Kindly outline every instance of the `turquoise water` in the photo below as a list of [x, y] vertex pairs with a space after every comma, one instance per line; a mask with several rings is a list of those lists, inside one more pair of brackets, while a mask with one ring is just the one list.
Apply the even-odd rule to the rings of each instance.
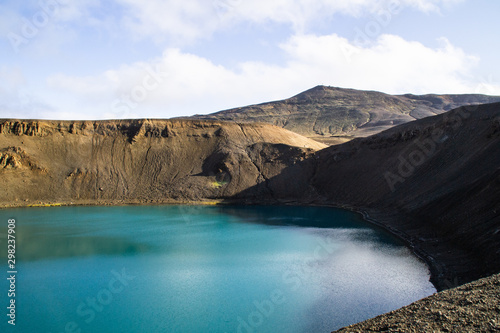
[[78, 332], [293, 332], [327, 332], [390, 311], [433, 293], [435, 289], [429, 281], [428, 268], [395, 239], [365, 223], [354, 213], [329, 208], [309, 207], [210, 207], [188, 206], [135, 206], [131, 207], [62, 207], [1, 210], [0, 248], [2, 276], [7, 277], [7, 219], [16, 218], [16, 327], [9, 325], [7, 314], [9, 282], [4, 277], [0, 283], [1, 332], [41, 332], [45, 333]]

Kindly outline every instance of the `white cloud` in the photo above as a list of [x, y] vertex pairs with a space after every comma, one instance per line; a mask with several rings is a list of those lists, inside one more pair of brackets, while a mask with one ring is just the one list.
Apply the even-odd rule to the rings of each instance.
[[451, 45], [447, 40], [443, 39], [441, 48], [431, 49], [418, 42], [410, 42], [393, 35], [382, 35], [369, 46], [357, 46], [347, 40], [336, 35], [322, 36], [305, 35], [293, 37], [288, 43], [282, 46], [292, 58], [291, 67], [300, 68], [317, 80], [360, 89], [373, 89], [393, 93], [400, 93], [411, 92], [415, 93], [438, 92], [471, 92], [471, 82], [465, 82], [465, 78], [479, 61], [476, 57], [466, 55], [462, 50]]
[[[22, 2], [8, 0], [0, 6], [0, 32], [9, 39], [17, 51], [22, 50], [26, 45], [39, 44], [31, 52], [43, 48], [42, 44], [46, 44], [43, 54], [56, 53], [65, 43], [77, 39], [80, 29], [91, 27], [108, 33], [121, 34], [123, 26], [129, 34], [137, 39], [150, 38], [163, 44], [167, 39], [173, 45], [182, 45], [201, 39], [209, 38], [217, 31], [230, 29], [241, 23], [264, 24], [271, 22], [290, 25], [295, 33], [307, 33], [309, 24], [324, 21], [330, 21], [332, 16], [337, 13], [358, 17], [396, 8], [410, 7], [423, 11], [438, 11], [442, 6], [452, 4], [464, 0], [384, 0], [380, 1], [366, 0], [235, 0], [150, 0], [146, 1], [132, 0], [117, 0], [106, 2], [99, 0], [33, 0]], [[13, 33], [17, 36], [13, 43]]]
[[218, 21], [214, 6], [211, 1], [205, 1], [197, 0], [193, 1], [175, 0], [160, 1], [160, 0], [147, 1], [129, 0], [115, 0], [128, 9], [122, 19], [123, 24], [131, 31], [133, 35], [139, 38], [144, 37], [152, 37], [159, 40], [169, 37], [173, 38], [178, 42], [185, 40], [194, 40], [200, 38], [206, 34], [211, 34], [216, 28]]
[[232, 25], [245, 22], [261, 24], [269, 22], [288, 24], [298, 33], [306, 32], [308, 25], [319, 20], [330, 19], [332, 15], [339, 13], [357, 17], [395, 8], [411, 7], [424, 12], [439, 11], [442, 6], [456, 3], [464, 0], [385, 0], [381, 1], [365, 0], [220, 0], [193, 0], [189, 1], [177, 0], [150, 0], [146, 2], [138, 0], [115, 0], [128, 9], [127, 14], [122, 18], [123, 22], [136, 37], [152, 37], [157, 40], [162, 40], [169, 37], [178, 42], [185, 42], [208, 37], [216, 31], [226, 29]]
[[482, 78], [474, 78], [471, 74], [479, 59], [464, 52], [443, 39], [439, 48], [434, 49], [417, 42], [407, 41], [395, 35], [382, 35], [369, 46], [357, 46], [345, 39], [334, 34], [325, 36], [307, 35], [296, 35], [280, 46], [286, 54], [287, 62], [281, 66], [257, 62], [243, 62], [234, 70], [215, 64], [204, 58], [175, 49], [167, 49], [162, 56], [149, 62], [140, 62], [107, 71], [98, 76], [80, 77], [57, 75], [48, 79], [49, 88], [67, 98], [66, 104], [56, 105], [66, 112], [60, 117], [71, 118], [88, 118], [169, 117], [213, 112], [223, 109], [288, 97], [319, 84], [382, 91], [390, 93], [466, 93], [483, 92], [488, 87], [488, 94], [500, 94], [500, 86], [493, 82], [484, 83]]
[[71, 22], [78, 20], [85, 20], [93, 15], [91, 15], [92, 10], [103, 6], [101, 0], [43, 0], [38, 3], [49, 2], [56, 2], [60, 5], [54, 5], [56, 11], [54, 15], [58, 21]]
[[454, 4], [463, 2], [466, 0], [434, 0], [436, 1], [430, 0], [402, 0], [401, 3], [407, 5], [408, 5], [424, 12], [439, 11], [442, 6], [447, 6], [454, 5]]

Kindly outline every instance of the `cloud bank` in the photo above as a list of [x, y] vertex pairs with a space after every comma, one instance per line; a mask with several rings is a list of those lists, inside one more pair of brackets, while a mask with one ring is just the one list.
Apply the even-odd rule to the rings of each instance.
[[440, 47], [434, 49], [417, 42], [407, 41], [395, 35], [381, 35], [371, 45], [361, 46], [335, 34], [320, 36], [307, 34], [293, 36], [280, 46], [288, 61], [282, 65], [272, 65], [262, 62], [241, 62], [233, 69], [214, 64], [210, 60], [172, 48], [166, 49], [162, 56], [147, 62], [140, 62], [107, 71], [97, 76], [87, 77], [71, 77], [60, 74], [48, 78], [48, 84], [53, 90], [61, 91], [79, 101], [80, 106], [88, 107], [87, 114], [91, 119], [97, 116], [108, 118], [139, 117], [146, 115], [150, 117], [167, 117], [214, 112], [222, 109], [289, 97], [301, 91], [319, 84], [379, 91], [396, 94], [411, 93], [500, 93], [500, 86], [488, 85], [488, 91], [474, 80], [472, 73], [479, 60], [450, 44], [446, 39], [442, 39]]
[[[319, 84], [358, 89], [375, 90], [396, 94], [410, 93], [471, 93], [500, 94], [500, 87], [490, 78], [475, 77], [473, 73], [480, 63], [480, 59], [455, 46], [445, 38], [439, 39], [439, 45], [432, 47], [385, 32], [392, 19], [402, 11], [410, 9], [435, 15], [444, 7], [454, 5], [462, 0], [296, 0], [220, 0], [206, 1], [158, 0], [140, 1], [136, 0], [90, 1], [49, 0], [18, 2], [7, 0], [0, 8], [6, 17], [0, 21], [0, 30], [5, 36], [14, 33], [28, 40], [27, 51], [21, 55], [27, 58], [55, 54], [67, 45], [79, 45], [75, 42], [91, 28], [109, 39], [118, 36], [132, 45], [154, 41], [163, 52], [159, 55], [144, 54], [144, 60], [120, 64], [85, 76], [53, 71], [34, 80], [31, 71], [21, 66], [14, 70], [0, 69], [0, 111], [3, 117], [29, 117], [63, 119], [92, 119], [146, 117], [170, 117], [214, 112], [224, 109], [289, 97]], [[187, 44], [211, 43], [215, 35], [245, 24], [258, 27], [285, 26], [288, 34], [277, 49], [283, 61], [278, 64], [265, 61], [237, 61], [230, 64], [219, 64], [206, 57], [185, 51]], [[355, 30], [355, 37], [351, 40], [334, 33], [319, 33], [310, 27], [317, 24], [334, 22], [336, 15], [359, 18], [362, 23]], [[38, 32], [27, 38], [22, 30], [33, 24]], [[48, 20], [43, 21], [43, 12]]]

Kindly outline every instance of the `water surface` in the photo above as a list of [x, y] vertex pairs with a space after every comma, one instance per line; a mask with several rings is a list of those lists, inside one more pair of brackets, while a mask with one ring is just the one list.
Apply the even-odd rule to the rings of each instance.
[[6, 243], [7, 219], [16, 218], [17, 258], [16, 304], [17, 314], [15, 330], [7, 324], [7, 280], [2, 278], [0, 293], [3, 311], [0, 332], [110, 332], [327, 332], [395, 309], [436, 292], [429, 280], [429, 269], [397, 240], [363, 221], [353, 213], [337, 209], [313, 207], [210, 207], [188, 206], [134, 206], [130, 207], [71, 207], [12, 209], [0, 211], [2, 222], [0, 249], [2, 274], [7, 276]]

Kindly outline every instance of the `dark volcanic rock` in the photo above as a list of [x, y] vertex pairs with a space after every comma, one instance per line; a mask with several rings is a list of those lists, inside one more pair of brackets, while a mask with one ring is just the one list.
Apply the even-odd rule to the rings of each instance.
[[[395, 211], [411, 219], [390, 223], [395, 228], [403, 231], [415, 238], [413, 244], [433, 254], [437, 261], [449, 262], [451, 278], [466, 282], [500, 271], [500, 134], [493, 134], [500, 116], [500, 103], [475, 107], [463, 107], [445, 114], [402, 125], [369, 138], [354, 140], [344, 145], [331, 147], [318, 153], [317, 172], [312, 182], [316, 190], [325, 200], [359, 207], [374, 208], [379, 211]], [[459, 256], [452, 258], [459, 253], [467, 253], [475, 258], [471, 264], [475, 267], [472, 271]], [[449, 249], [457, 250], [453, 255], [448, 254]]]
[[410, 333], [431, 332], [500, 332], [500, 295], [498, 291], [500, 287], [500, 275], [495, 275], [462, 286], [433, 295], [410, 305], [384, 315], [335, 331], [339, 333], [386, 332], [406, 332]]
[[[356, 139], [344, 144], [330, 147], [320, 151], [310, 158], [287, 168], [269, 182], [268, 200], [323, 204], [351, 207], [370, 216], [408, 241], [428, 262], [432, 263], [434, 281], [440, 289], [448, 288], [451, 280], [459, 284], [500, 272], [500, 134], [497, 129], [500, 116], [500, 103], [479, 106], [463, 107], [444, 114], [401, 125], [370, 137]], [[264, 200], [265, 193], [255, 193], [255, 188], [250, 188], [237, 195], [243, 198]], [[287, 184], [302, 184], [302, 191], [288, 191]]]

